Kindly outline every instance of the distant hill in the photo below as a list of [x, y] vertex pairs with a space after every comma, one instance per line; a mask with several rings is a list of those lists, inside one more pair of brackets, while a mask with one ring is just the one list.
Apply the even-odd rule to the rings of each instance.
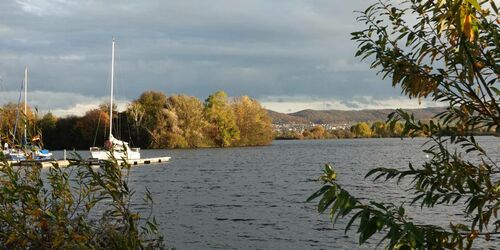
[[[269, 115], [272, 119], [274, 124], [305, 124], [309, 123], [322, 124], [350, 124], [359, 122], [363, 122], [380, 120], [385, 121], [390, 113], [394, 111], [393, 109], [367, 110], [353, 110], [349, 111], [341, 110], [312, 110], [309, 109], [287, 114], [268, 110]], [[424, 109], [406, 109], [406, 111], [413, 113], [417, 119], [430, 119], [438, 113], [443, 111], [445, 108], [426, 108]]]
[[311, 122], [308, 119], [301, 117], [283, 113], [276, 112], [271, 110], [267, 110], [272, 120], [273, 124], [307, 124]]

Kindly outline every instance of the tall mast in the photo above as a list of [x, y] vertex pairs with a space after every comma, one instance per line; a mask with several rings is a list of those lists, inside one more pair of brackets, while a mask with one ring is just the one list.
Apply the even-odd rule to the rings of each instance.
[[111, 84], [110, 93], [111, 91], [110, 98], [110, 113], [109, 111], [110, 117], [109, 138], [111, 141], [112, 136], [112, 132], [113, 110], [113, 95], [114, 77], [114, 57], [115, 51], [114, 53], [115, 47], [115, 40], [113, 37], [112, 46], [112, 52], [111, 71]]
[[24, 124], [24, 135], [23, 142], [25, 146], [27, 143], [27, 126], [28, 118], [27, 107], [27, 103], [28, 99], [27, 98], [28, 80], [28, 68], [29, 67], [25, 66], [24, 79], [24, 113], [26, 117], [26, 120]]

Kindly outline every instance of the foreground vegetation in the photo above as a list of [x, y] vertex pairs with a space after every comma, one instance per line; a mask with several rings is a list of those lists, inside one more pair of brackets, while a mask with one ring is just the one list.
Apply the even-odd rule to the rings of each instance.
[[[175, 95], [167, 97], [163, 92], [147, 91], [140, 95], [138, 99], [133, 101], [124, 112], [116, 112], [114, 122], [116, 130], [113, 134], [141, 148], [186, 148], [268, 145], [273, 139], [272, 124], [266, 110], [256, 101], [246, 96], [230, 99], [224, 91], [218, 91], [211, 95], [203, 103], [195, 97], [183, 95]], [[58, 118], [49, 113], [40, 118], [30, 109], [27, 114], [19, 113], [18, 105], [12, 104], [5, 104], [0, 111], [0, 136], [3, 142], [7, 141], [13, 144], [21, 144], [22, 132], [20, 128], [27, 124], [28, 134], [36, 136], [42, 135], [46, 149], [87, 149], [91, 146], [102, 146], [108, 135], [109, 117], [109, 105], [103, 104], [100, 108], [87, 111], [83, 117], [72, 116], [64, 118]], [[16, 131], [16, 117], [20, 117], [18, 121]]]
[[163, 237], [158, 231], [155, 219], [151, 216], [153, 205], [153, 201], [149, 192], [145, 194], [144, 205], [149, 208], [144, 217], [130, 207], [134, 191], [129, 188], [128, 179], [129, 165], [120, 166], [115, 160], [107, 162], [99, 168], [95, 169], [77, 159], [73, 161], [72, 166], [64, 169], [55, 165], [50, 170], [42, 172], [41, 167], [33, 163], [15, 168], [0, 158], [0, 249], [164, 249]]
[[411, 98], [431, 98], [435, 101], [447, 104], [446, 110], [427, 123], [416, 120], [412, 115], [400, 110], [389, 116], [389, 123], [393, 126], [399, 122], [403, 123], [403, 135], [413, 136], [424, 135], [428, 138], [424, 151], [430, 158], [419, 167], [410, 163], [407, 169], [400, 168], [394, 169], [382, 167], [373, 169], [365, 175], [374, 179], [394, 180], [406, 186], [412, 194], [411, 204], [418, 205], [423, 209], [439, 206], [461, 207], [463, 213], [461, 218], [451, 221], [446, 225], [436, 225], [430, 221], [420, 224], [411, 219], [405, 208], [408, 204], [396, 204], [356, 198], [343, 188], [333, 167], [326, 164], [321, 180], [324, 184], [319, 190], [309, 197], [309, 201], [319, 198], [318, 212], [329, 211], [330, 217], [334, 222], [340, 217], [351, 216], [345, 230], [356, 226], [360, 244], [365, 243], [377, 233], [383, 234], [379, 241], [389, 249], [471, 249], [478, 239], [488, 241], [500, 235], [500, 167], [497, 159], [491, 158], [474, 137], [473, 132], [482, 129], [500, 134], [500, 91], [498, 87], [500, 72], [500, 44], [499, 11], [494, 1], [458, 0], [420, 1], [411, 0], [394, 3], [379, 1], [358, 14], [358, 20], [366, 26], [364, 30], [352, 33], [352, 37], [359, 45], [356, 56], [372, 60], [372, 68], [380, 69], [379, 73], [392, 79], [393, 86], [400, 86], [404, 94]]

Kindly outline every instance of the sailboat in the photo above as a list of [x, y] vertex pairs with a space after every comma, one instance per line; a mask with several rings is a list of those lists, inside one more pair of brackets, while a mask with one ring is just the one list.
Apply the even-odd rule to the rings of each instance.
[[[27, 137], [27, 123], [25, 120], [24, 126], [24, 130], [22, 143], [22, 147], [17, 147], [9, 148], [9, 145], [6, 143], [4, 147], [3, 152], [7, 159], [16, 161], [33, 160], [37, 161], [52, 160], [52, 153], [45, 149], [42, 149], [35, 145], [33, 143], [40, 140], [40, 136], [35, 136], [32, 138], [32, 144], [28, 144]], [[27, 96], [28, 92], [28, 67], [25, 65], [23, 86], [24, 92], [24, 113], [27, 117], [27, 110], [28, 100]], [[16, 119], [16, 125], [17, 121], [19, 115]], [[14, 136], [16, 134], [14, 130]]]
[[109, 136], [108, 140], [104, 144], [104, 148], [94, 147], [90, 147], [91, 159], [106, 160], [111, 158], [111, 156], [118, 160], [135, 160], [140, 159], [140, 148], [131, 148], [127, 142], [119, 140], [114, 137], [112, 133], [113, 123], [113, 98], [114, 76], [114, 69], [115, 45], [115, 41], [113, 38], [112, 45], [111, 75], [110, 101], [109, 120], [110, 118], [109, 127]]

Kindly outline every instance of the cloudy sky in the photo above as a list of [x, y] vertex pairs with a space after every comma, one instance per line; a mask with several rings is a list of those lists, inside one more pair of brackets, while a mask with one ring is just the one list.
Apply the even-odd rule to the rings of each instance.
[[292, 112], [307, 108], [318, 109], [350, 109], [404, 107], [419, 107], [416, 101], [410, 101], [400, 95], [399, 89], [393, 89], [389, 80], [381, 80], [365, 63], [354, 57], [355, 45], [350, 39], [349, 33], [363, 27], [356, 23], [353, 11], [364, 9], [369, 2], [361, 0], [348, 1], [332, 0], [212, 0], [152, 1], [100, 0], [1, 0], [0, 5], [0, 105], [9, 101], [17, 102], [24, 66], [28, 65], [30, 74], [29, 103], [43, 112], [50, 111], [59, 115], [80, 114], [106, 100], [109, 95], [109, 74], [112, 36], [117, 39], [116, 60], [116, 98], [122, 106], [148, 89], [162, 91], [169, 95], [177, 93], [195, 96], [201, 99], [218, 90], [224, 90], [231, 96], [247, 95], [257, 99], [267, 108], [282, 112]]

